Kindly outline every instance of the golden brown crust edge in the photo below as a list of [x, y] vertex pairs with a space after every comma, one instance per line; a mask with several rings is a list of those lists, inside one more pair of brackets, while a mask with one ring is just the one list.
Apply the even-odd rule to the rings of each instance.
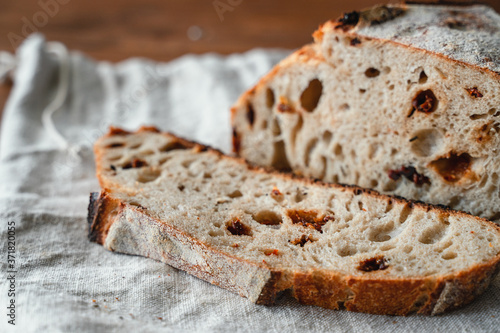
[[334, 273], [326, 273], [315, 271], [305, 273], [299, 272], [295, 274], [293, 285], [294, 297], [304, 304], [313, 305], [334, 309], [345, 309], [351, 311], [378, 314], [400, 315], [404, 316], [415, 313], [427, 315], [436, 315], [462, 306], [469, 303], [486, 289], [500, 268], [500, 259], [498, 256], [488, 262], [473, 267], [466, 271], [444, 276], [433, 276], [418, 278], [384, 279], [384, 280], [361, 277], [342, 276]]

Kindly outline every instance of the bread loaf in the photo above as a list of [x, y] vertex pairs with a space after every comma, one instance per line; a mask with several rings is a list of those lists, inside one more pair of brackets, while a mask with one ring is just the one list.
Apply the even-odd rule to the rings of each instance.
[[338, 20], [325, 23], [314, 34], [315, 42], [302, 48], [284, 60], [239, 99], [232, 111], [234, 151], [252, 163], [290, 170], [297, 174], [330, 182], [351, 184], [426, 202], [445, 205], [493, 220], [500, 220], [500, 50], [500, 16], [491, 8], [484, 6], [389, 5], [375, 7], [365, 11], [348, 13]]
[[411, 313], [436, 314], [463, 305], [485, 290], [500, 267], [500, 228], [491, 222], [459, 212], [383, 195], [356, 187], [325, 184], [249, 166], [241, 159], [229, 157], [211, 149], [150, 128], [142, 128], [135, 133], [114, 129], [95, 143], [97, 175], [102, 188], [101, 193], [92, 195], [89, 207], [89, 238], [111, 251], [143, 256], [159, 260], [261, 304], [271, 305], [280, 291], [289, 290], [302, 303], [330, 308], [381, 314], [406, 315]]

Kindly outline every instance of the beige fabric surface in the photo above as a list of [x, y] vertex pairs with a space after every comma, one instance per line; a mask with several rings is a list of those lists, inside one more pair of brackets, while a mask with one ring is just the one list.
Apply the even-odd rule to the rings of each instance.
[[[227, 152], [230, 148], [229, 108], [236, 98], [289, 52], [276, 50], [254, 50], [244, 54], [225, 56], [214, 55], [186, 56], [169, 63], [156, 63], [143, 59], [133, 59], [117, 64], [93, 61], [76, 52], [69, 54], [69, 87], [63, 107], [51, 115], [55, 126], [67, 143], [58, 142], [56, 136], [42, 121], [42, 112], [53, 100], [59, 87], [60, 59], [48, 53], [46, 40], [40, 35], [33, 35], [24, 43], [18, 53], [19, 64], [15, 76], [15, 85], [5, 109], [0, 140], [0, 240], [2, 246], [0, 297], [0, 332], [315, 332], [500, 332], [500, 278], [496, 278], [491, 287], [473, 303], [459, 310], [437, 317], [410, 316], [405, 318], [336, 311], [300, 305], [287, 295], [282, 296], [275, 307], [258, 306], [245, 299], [153, 260], [107, 252], [99, 245], [87, 242], [87, 226], [86, 217], [89, 192], [98, 190], [91, 146], [95, 139], [104, 133], [111, 124], [135, 130], [141, 124], [152, 124], [181, 136], [208, 144]], [[12, 285], [8, 279], [8, 222], [15, 222], [15, 297], [7, 296]], [[8, 324], [8, 306], [11, 299], [15, 299], [16, 311], [15, 326]]]

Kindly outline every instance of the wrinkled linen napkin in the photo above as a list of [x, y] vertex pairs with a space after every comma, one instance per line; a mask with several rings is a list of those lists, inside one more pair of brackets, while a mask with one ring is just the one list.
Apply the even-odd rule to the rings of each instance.
[[[98, 245], [88, 242], [86, 217], [89, 193], [98, 190], [92, 151], [92, 143], [112, 125], [134, 130], [143, 124], [151, 124], [184, 137], [214, 146], [226, 152], [230, 152], [230, 135], [229, 108], [239, 95], [289, 52], [281, 50], [255, 50], [242, 54], [223, 56], [212, 54], [197, 56], [188, 55], [168, 63], [157, 63], [143, 59], [133, 59], [116, 64], [94, 61], [77, 52], [66, 53], [61, 45], [47, 43], [42, 35], [33, 35], [18, 49], [18, 63], [14, 78], [15, 84], [5, 109], [0, 138], [0, 223], [2, 254], [0, 261], [3, 277], [0, 286], [0, 332], [155, 332], [163, 329], [172, 332], [362, 332], [498, 332], [500, 328], [500, 278], [496, 279], [491, 287], [471, 305], [439, 317], [410, 316], [405, 318], [336, 311], [301, 305], [289, 297], [282, 297], [274, 307], [258, 306], [245, 299], [154, 260], [108, 252]], [[15, 325], [9, 324], [13, 312]]]

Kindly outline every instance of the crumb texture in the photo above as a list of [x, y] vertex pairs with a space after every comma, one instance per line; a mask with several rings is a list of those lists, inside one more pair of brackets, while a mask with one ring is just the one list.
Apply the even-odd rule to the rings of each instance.
[[315, 184], [257, 170], [251, 170], [241, 161], [225, 157], [217, 153], [182, 146], [172, 137], [156, 133], [143, 132], [125, 137], [109, 137], [98, 142], [100, 156], [99, 165], [101, 182], [115, 197], [161, 221], [168, 221], [184, 232], [225, 252], [256, 262], [263, 262], [278, 269], [321, 269], [338, 271], [348, 275], [379, 277], [408, 277], [447, 274], [466, 269], [472, 265], [489, 261], [498, 254], [500, 246], [499, 232], [493, 225], [466, 215], [437, 209], [429, 209], [393, 198], [366, 194], [361, 190]]
[[[498, 73], [500, 64], [500, 16], [486, 6], [453, 7], [408, 5], [401, 7], [376, 7], [357, 16], [347, 15], [340, 21], [326, 22], [315, 34], [315, 43], [305, 46], [281, 62], [250, 91], [242, 96], [232, 110], [233, 128], [238, 139], [237, 154], [254, 163], [292, 171], [298, 174], [335, 183], [351, 184], [426, 202], [445, 205], [496, 221], [500, 221], [500, 153], [500, 77]], [[251, 105], [253, 126], [248, 125], [247, 105]]]

